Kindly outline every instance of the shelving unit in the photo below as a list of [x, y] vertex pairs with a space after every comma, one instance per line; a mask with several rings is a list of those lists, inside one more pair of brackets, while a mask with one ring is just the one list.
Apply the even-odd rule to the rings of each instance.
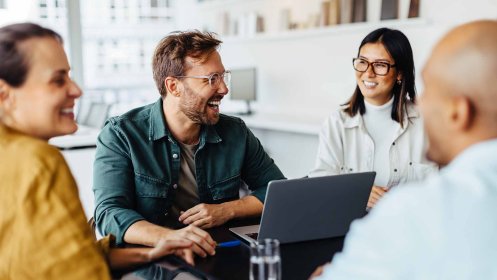
[[[399, 19], [380, 21], [381, 6], [382, 0], [366, 0], [365, 4], [370, 11], [366, 13], [368, 18], [366, 22], [345, 23], [334, 25], [324, 25], [325, 12], [329, 16], [328, 8], [324, 13], [323, 3], [331, 1], [337, 1], [343, 5], [345, 0], [309, 0], [305, 1], [291, 0], [207, 0], [202, 1], [190, 0], [182, 0], [182, 4], [192, 14], [198, 15], [194, 18], [189, 19], [189, 23], [202, 29], [218, 33], [223, 39], [231, 41], [236, 40], [261, 40], [287, 38], [295, 38], [307, 36], [319, 36], [324, 34], [361, 31], [377, 26], [385, 26], [394, 27], [401, 26], [422, 25], [428, 23], [422, 18], [407, 18], [407, 8], [411, 0], [399, 0]], [[343, 12], [339, 6], [335, 6], [339, 11], [334, 15], [337, 16]], [[262, 23], [263, 32], [256, 32], [260, 28]], [[258, 22], [256, 18], [260, 18], [262, 22]]]
[[296, 39], [329, 35], [338, 34], [346, 32], [351, 33], [361, 33], [361, 34], [379, 27], [387, 27], [396, 29], [410, 27], [424, 27], [430, 24], [429, 20], [421, 18], [414, 18], [410, 19], [406, 19], [386, 20], [372, 23], [366, 22], [343, 24], [332, 26], [323, 27], [300, 30], [291, 30], [274, 33], [255, 34], [249, 37], [231, 36], [222, 36], [223, 42], [229, 43], [233, 42], [254, 41], [284, 40], [289, 39]]

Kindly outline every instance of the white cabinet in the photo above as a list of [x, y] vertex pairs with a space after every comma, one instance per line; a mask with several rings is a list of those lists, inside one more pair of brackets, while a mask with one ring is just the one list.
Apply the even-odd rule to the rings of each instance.
[[318, 134], [324, 118], [317, 116], [312, 117], [308, 115], [304, 116], [256, 113], [256, 114], [242, 117], [247, 125], [258, 139], [260, 140], [266, 151], [272, 158], [287, 178], [298, 178], [306, 176], [313, 167], [317, 152], [318, 142]]
[[303, 133], [266, 129], [254, 128], [251, 129], [255, 136], [259, 138], [266, 151], [287, 178], [292, 179], [307, 176], [309, 172], [314, 166], [315, 159], [318, 145], [318, 135], [307, 134]]
[[79, 125], [78, 131], [75, 134], [62, 136], [51, 138], [49, 141], [50, 144], [60, 149], [76, 181], [79, 191], [79, 195], [87, 218], [93, 217], [94, 203], [94, 197], [92, 189], [93, 179], [93, 163], [95, 156], [97, 138], [100, 131], [100, 129]]
[[95, 156], [96, 148], [83, 148], [85, 149], [63, 150], [62, 152], [63, 156], [68, 164], [75, 179], [79, 190], [79, 194], [86, 216], [88, 219], [93, 216], [94, 206], [94, 195], [92, 189], [93, 167], [93, 163]]

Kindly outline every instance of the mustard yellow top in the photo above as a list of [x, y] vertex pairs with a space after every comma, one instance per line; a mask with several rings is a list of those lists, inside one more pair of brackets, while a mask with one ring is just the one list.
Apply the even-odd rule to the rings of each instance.
[[99, 247], [94, 241], [93, 235], [87, 223], [74, 179], [65, 161], [59, 151], [45, 142], [22, 134], [0, 124], [0, 279], [110, 279], [110, 272], [104, 255], [108, 248], [108, 241], [106, 248]]

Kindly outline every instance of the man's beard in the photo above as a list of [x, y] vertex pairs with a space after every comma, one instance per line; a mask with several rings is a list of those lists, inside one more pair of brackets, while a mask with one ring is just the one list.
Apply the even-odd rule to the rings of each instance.
[[[189, 119], [195, 123], [200, 124], [209, 125], [213, 125], [217, 123], [219, 119], [219, 114], [213, 119], [209, 119], [206, 111], [201, 112], [197, 109], [198, 105], [202, 103], [200, 99], [198, 94], [194, 92], [189, 87], [185, 85], [184, 89], [184, 95], [180, 103], [180, 109]], [[204, 108], [208, 107], [208, 105], [204, 103]]]

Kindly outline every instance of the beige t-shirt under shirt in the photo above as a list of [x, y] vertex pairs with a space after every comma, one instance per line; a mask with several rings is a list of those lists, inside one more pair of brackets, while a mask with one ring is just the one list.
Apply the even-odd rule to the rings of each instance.
[[176, 195], [171, 208], [170, 217], [177, 221], [181, 211], [185, 211], [200, 203], [195, 172], [195, 152], [197, 149], [198, 145], [189, 145], [178, 142], [181, 148], [180, 171], [178, 182], [178, 187], [176, 190]]

